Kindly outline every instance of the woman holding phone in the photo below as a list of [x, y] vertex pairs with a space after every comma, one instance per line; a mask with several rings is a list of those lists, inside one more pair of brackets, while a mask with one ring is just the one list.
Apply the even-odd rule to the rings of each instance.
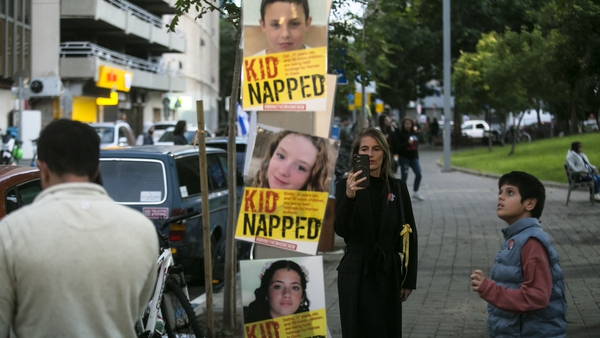
[[352, 146], [351, 155], [369, 155], [369, 183], [367, 187], [362, 186], [367, 178], [361, 170], [357, 170], [353, 160], [348, 177], [337, 182], [336, 189], [336, 216], [334, 225], [336, 233], [343, 238], [346, 244], [345, 253], [338, 267], [338, 289], [342, 334], [344, 338], [361, 337], [401, 337], [402, 332], [401, 328], [402, 304], [416, 287], [417, 263], [417, 231], [408, 190], [404, 182], [394, 178], [391, 169], [392, 156], [385, 137], [379, 129], [365, 128], [358, 134]]

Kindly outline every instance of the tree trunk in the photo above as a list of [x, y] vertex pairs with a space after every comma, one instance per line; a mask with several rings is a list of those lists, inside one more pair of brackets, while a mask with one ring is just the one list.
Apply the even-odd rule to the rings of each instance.
[[570, 117], [570, 130], [572, 135], [577, 134], [579, 133], [578, 128], [578, 121], [575, 103], [573, 102], [569, 104], [568, 109]]

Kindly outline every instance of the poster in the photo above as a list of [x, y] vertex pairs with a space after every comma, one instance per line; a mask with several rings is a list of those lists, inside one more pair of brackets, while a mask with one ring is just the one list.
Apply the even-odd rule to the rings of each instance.
[[242, 101], [244, 110], [301, 111], [326, 111], [327, 36], [328, 8], [326, 1], [320, 0], [304, 0], [299, 2], [250, 0], [244, 0], [243, 5], [244, 10], [243, 25]]
[[339, 146], [339, 141], [304, 134], [287, 130], [268, 129], [261, 127], [257, 130], [254, 144], [236, 229], [236, 239], [253, 242], [283, 249], [316, 255], [327, 203], [332, 187], [333, 172]]
[[244, 334], [246, 338], [278, 337], [283, 338], [327, 338], [326, 304], [325, 299], [322, 256], [288, 258], [240, 261], [240, 266], [242, 297], [244, 312]]

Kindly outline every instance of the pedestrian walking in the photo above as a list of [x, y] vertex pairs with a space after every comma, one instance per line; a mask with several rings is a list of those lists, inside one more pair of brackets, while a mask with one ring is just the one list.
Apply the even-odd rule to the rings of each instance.
[[30, 205], [22, 207], [4, 218], [0, 223], [0, 337], [7, 337], [11, 328], [18, 337], [135, 337], [134, 324], [141, 317], [154, 288], [156, 280], [156, 258], [158, 251], [158, 239], [153, 223], [139, 212], [114, 202], [98, 183], [100, 139], [94, 129], [86, 124], [62, 118], [51, 123], [41, 131], [38, 146], [38, 161], [42, 191]]
[[366, 128], [359, 133], [352, 147], [352, 156], [359, 154], [369, 155], [370, 183], [368, 187], [360, 187], [367, 177], [356, 179], [362, 173], [352, 166], [347, 177], [336, 184], [336, 207], [334, 228], [336, 232], [346, 243], [345, 253], [338, 267], [338, 289], [342, 334], [344, 338], [365, 337], [402, 337], [402, 304], [416, 287], [417, 267], [417, 231], [409, 194], [405, 182], [394, 178], [391, 169], [391, 154], [384, 135], [376, 128]]
[[538, 179], [527, 173], [514, 171], [502, 176], [498, 183], [499, 190], [497, 212], [497, 216], [509, 225], [502, 230], [504, 237], [504, 243], [495, 258], [491, 273], [491, 279], [486, 279], [482, 270], [475, 270], [471, 276], [471, 286], [488, 304], [488, 332], [491, 337], [529, 337], [533, 338], [566, 337], [566, 313], [567, 309], [564, 279], [557, 252], [554, 248], [547, 233], [542, 229], [539, 222], [545, 204], [545, 188]]
[[144, 127], [143, 133], [139, 135], [136, 141], [136, 145], [153, 145], [154, 143], [153, 135], [155, 127], [154, 128], [154, 123], [149, 121], [144, 123]]
[[408, 177], [409, 167], [414, 172], [415, 176], [413, 187], [413, 192], [412, 196], [422, 202], [424, 198], [419, 192], [422, 175], [418, 152], [418, 143], [417, 128], [414, 120], [406, 116], [402, 121], [402, 126], [398, 135], [397, 149], [401, 168], [401, 177], [402, 181], [406, 182]]

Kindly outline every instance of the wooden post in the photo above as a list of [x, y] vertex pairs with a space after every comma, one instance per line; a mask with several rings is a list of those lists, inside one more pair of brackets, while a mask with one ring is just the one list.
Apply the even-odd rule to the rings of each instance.
[[204, 124], [205, 126], [204, 116], [203, 101], [198, 99], [197, 104], [198, 138], [199, 156], [200, 181], [202, 200], [202, 215], [203, 233], [204, 255], [204, 269], [205, 283], [206, 305], [206, 320], [207, 324], [206, 333], [208, 338], [214, 338], [213, 294], [212, 283], [212, 255], [209, 211], [208, 184], [206, 160], [206, 149]]

